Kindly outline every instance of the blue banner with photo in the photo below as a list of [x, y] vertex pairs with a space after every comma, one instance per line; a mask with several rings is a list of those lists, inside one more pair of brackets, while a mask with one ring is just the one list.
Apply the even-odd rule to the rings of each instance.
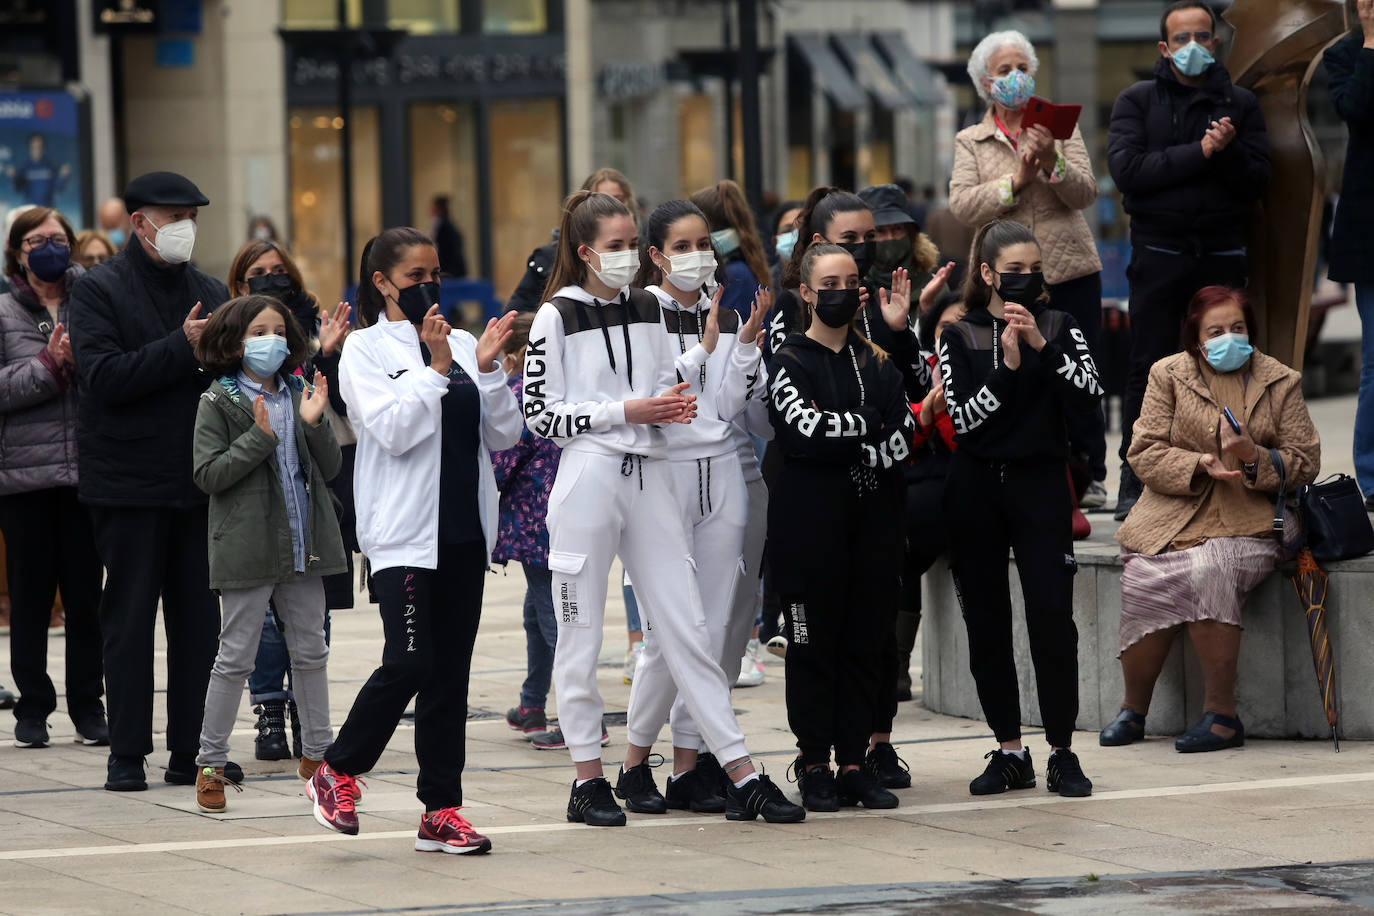
[[84, 223], [83, 202], [83, 163], [80, 110], [77, 100], [66, 91], [0, 91], [0, 216], [17, 206], [32, 205], [56, 207], [76, 225]]

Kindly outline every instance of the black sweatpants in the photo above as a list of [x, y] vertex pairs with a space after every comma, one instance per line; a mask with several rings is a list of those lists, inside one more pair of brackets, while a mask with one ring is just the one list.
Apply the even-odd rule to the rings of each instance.
[[970, 666], [985, 715], [998, 741], [1014, 741], [1021, 737], [1019, 688], [1013, 652], [1008, 550], [1013, 550], [1025, 600], [1025, 618], [1046, 737], [1052, 747], [1070, 747], [1078, 709], [1077, 632], [1073, 619], [1072, 588], [1076, 567], [1073, 552], [1068, 479], [1062, 462], [992, 464], [956, 451], [946, 485], [944, 518], [949, 527], [951, 566], [968, 633]]
[[860, 495], [847, 470], [793, 465], [783, 467], [770, 500], [769, 539], [773, 546], [772, 567], [786, 619], [788, 644], [785, 690], [788, 720], [805, 764], [828, 762], [833, 747], [837, 765], [861, 765], [879, 717], [880, 685], [884, 671], [895, 669], [883, 647], [894, 640], [895, 615], [901, 592], [901, 572], [904, 549], [902, 478], [889, 474], [882, 477], [877, 491]]
[[[1099, 363], [1102, 298], [1101, 272], [1095, 272], [1089, 275], [1049, 286], [1050, 300], [1053, 308], [1069, 313], [1075, 320], [1086, 339], [1094, 361]], [[1106, 479], [1106, 421], [1103, 406], [1099, 404], [1087, 411], [1066, 411], [1066, 420], [1071, 448], [1076, 452], [1086, 456], [1093, 480], [1101, 482]]]
[[198, 753], [206, 689], [217, 652], [220, 620], [218, 602], [208, 585], [207, 506], [182, 509], [144, 507], [134, 508], [90, 507], [97, 548], [107, 573], [99, 610], [112, 755], [142, 757], [153, 752], [154, 632], [160, 597], [167, 642], [167, 748], [174, 753]]
[[87, 711], [100, 711], [103, 688], [102, 655], [99, 610], [103, 574], [88, 511], [78, 501], [76, 487], [57, 487], [0, 497], [0, 527], [6, 543], [6, 566], [11, 604], [11, 669], [20, 698], [15, 710], [16, 719], [45, 718], [57, 708], [57, 694], [47, 670], [49, 622], [59, 587], [65, 614], [65, 680], [67, 709], [73, 718]]
[[1223, 285], [1241, 288], [1247, 284], [1246, 255], [1240, 250], [1233, 254], [1197, 254], [1167, 249], [1168, 243], [1146, 243], [1133, 238], [1131, 260], [1127, 270], [1129, 284], [1130, 358], [1122, 410], [1122, 441], [1119, 456], [1125, 462], [1132, 440], [1134, 422], [1138, 419], [1151, 368], [1158, 360], [1179, 352], [1182, 325], [1190, 298], [1205, 285]]
[[383, 753], [411, 699], [415, 698], [415, 749], [419, 768], [417, 795], [428, 811], [461, 805], [469, 676], [480, 616], [487, 559], [484, 543], [475, 541], [456, 545], [440, 545], [437, 570], [397, 566], [373, 572], [371, 585], [377, 597], [385, 638], [381, 664], [363, 686], [325, 759], [332, 768], [357, 777], [370, 771]]

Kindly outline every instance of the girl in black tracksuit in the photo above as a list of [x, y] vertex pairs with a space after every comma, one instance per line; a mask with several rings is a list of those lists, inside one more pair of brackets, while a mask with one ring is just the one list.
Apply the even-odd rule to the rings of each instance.
[[[769, 411], [783, 463], [770, 498], [768, 538], [773, 575], [787, 617], [786, 696], [789, 722], [801, 751], [794, 765], [804, 805], [812, 811], [837, 810], [841, 804], [893, 808], [898, 802], [862, 764], [878, 713], [880, 668], [875, 654], [900, 597], [904, 536], [904, 483], [901, 464], [909, 457], [914, 426], [901, 375], [889, 359], [857, 333], [852, 323], [858, 307], [859, 272], [853, 258], [837, 245], [813, 244], [801, 265], [800, 304], [819, 318], [803, 333], [792, 334], [775, 354], [769, 382]], [[838, 783], [828, 764], [832, 747], [840, 770]]]
[[978, 231], [965, 289], [966, 319], [944, 330], [938, 345], [941, 376], [958, 446], [952, 457], [945, 490], [944, 517], [949, 528], [951, 565], [968, 631], [970, 664], [985, 715], [999, 743], [984, 773], [970, 783], [975, 796], [1036, 785], [1029, 752], [1021, 746], [1019, 691], [1013, 653], [1007, 554], [1013, 549], [1025, 599], [1025, 615], [1046, 737], [1053, 751], [1047, 765], [1047, 788], [1069, 796], [1089, 796], [1091, 787], [1070, 747], [1077, 710], [1077, 633], [1072, 616], [1072, 582], [1076, 571], [1071, 532], [1071, 499], [1066, 472], [1068, 445], [1065, 418], [1067, 411], [1091, 409], [1103, 395], [1084, 335], [1069, 314], [1048, 309], [1038, 244], [1030, 230], [1015, 221], [993, 221]]

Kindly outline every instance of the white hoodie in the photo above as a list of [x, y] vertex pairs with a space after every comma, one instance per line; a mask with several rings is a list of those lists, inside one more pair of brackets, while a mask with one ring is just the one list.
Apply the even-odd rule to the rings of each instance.
[[[340, 386], [357, 439], [354, 487], [359, 545], [375, 570], [406, 565], [433, 570], [437, 565], [442, 403], [449, 381], [423, 362], [417, 329], [407, 321], [389, 321], [382, 314], [375, 325], [352, 332], [345, 340], [340, 362]], [[479, 372], [474, 336], [456, 329], [448, 336], [454, 362], [475, 381], [481, 397], [481, 446], [478, 450], [480, 518], [489, 557], [496, 537], [499, 498], [488, 452], [515, 446], [521, 431], [520, 410], [497, 362]]]
[[525, 422], [534, 435], [553, 440], [564, 449], [618, 457], [629, 454], [659, 459], [667, 456], [665, 432], [656, 426], [626, 423], [625, 401], [658, 396], [675, 384], [674, 359], [677, 354], [662, 331], [660, 309], [653, 294], [625, 287], [614, 302], [604, 303], [579, 286], [563, 287], [539, 309], [533, 322], [525, 358], [523, 395]]

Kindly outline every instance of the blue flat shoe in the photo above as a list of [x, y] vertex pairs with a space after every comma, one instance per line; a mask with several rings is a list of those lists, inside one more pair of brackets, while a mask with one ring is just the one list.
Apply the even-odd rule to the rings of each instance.
[[[1208, 711], [1202, 719], [1176, 740], [1176, 750], [1183, 753], [1207, 752], [1244, 746], [1244, 727], [1239, 719]], [[1214, 724], [1234, 730], [1231, 738], [1224, 738], [1211, 730]]]
[[1130, 744], [1144, 737], [1145, 716], [1137, 713], [1130, 709], [1123, 708], [1115, 720], [1102, 730], [1099, 737], [1100, 746], [1122, 746]]

